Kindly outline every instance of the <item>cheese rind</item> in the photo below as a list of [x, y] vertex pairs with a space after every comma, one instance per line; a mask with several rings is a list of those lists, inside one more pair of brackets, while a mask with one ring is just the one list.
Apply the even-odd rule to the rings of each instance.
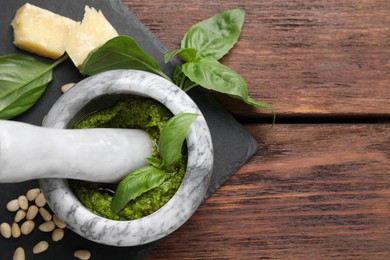
[[62, 56], [65, 52], [64, 46], [63, 44], [68, 33], [68, 30], [80, 23], [71, 19], [54, 13], [45, 9], [27, 3], [18, 9], [14, 18], [11, 24], [14, 31], [14, 44], [19, 48], [39, 55], [45, 57], [56, 59]]
[[98, 11], [93, 8], [86, 6], [84, 15], [82, 23], [70, 29], [64, 43], [65, 50], [75, 65], [79, 68], [87, 57], [90, 52], [99, 47], [114, 37], [118, 36], [117, 32], [114, 28], [107, 20], [103, 14], [100, 10]]

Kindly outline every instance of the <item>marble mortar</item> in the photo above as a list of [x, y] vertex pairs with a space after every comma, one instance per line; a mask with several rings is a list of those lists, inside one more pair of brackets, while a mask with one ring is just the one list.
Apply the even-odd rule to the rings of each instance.
[[[106, 245], [119, 246], [136, 246], [152, 242], [168, 235], [185, 223], [193, 214], [204, 199], [211, 177], [213, 165], [213, 148], [209, 129], [203, 116], [199, 116], [191, 126], [187, 136], [188, 157], [187, 168], [182, 184], [174, 196], [161, 208], [157, 211], [140, 219], [127, 221], [115, 221], [98, 216], [84, 207], [72, 192], [66, 179], [59, 179], [55, 178], [39, 180], [39, 184], [51, 208], [67, 225], [73, 231], [89, 240]], [[138, 95], [152, 98], [163, 104], [174, 114], [185, 112], [203, 114], [189, 96], [175, 85], [162, 77], [146, 72], [134, 70], [114, 70], [89, 77], [81, 81], [63, 95], [53, 106], [45, 118], [42, 126], [54, 128], [67, 128], [69, 124], [89, 113], [108, 106], [113, 103], [119, 97], [125, 95]]]

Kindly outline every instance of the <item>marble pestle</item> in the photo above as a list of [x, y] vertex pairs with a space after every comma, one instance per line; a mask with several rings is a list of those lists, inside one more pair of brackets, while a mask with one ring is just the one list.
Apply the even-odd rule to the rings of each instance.
[[32, 179], [51, 178], [61, 178], [85, 180], [97, 182], [112, 183], [119, 181], [132, 171], [146, 165], [145, 158], [151, 157], [152, 149], [152, 143], [147, 133], [141, 130], [131, 129], [58, 129], [41, 127], [14, 121], [0, 120], [0, 183], [19, 182]]

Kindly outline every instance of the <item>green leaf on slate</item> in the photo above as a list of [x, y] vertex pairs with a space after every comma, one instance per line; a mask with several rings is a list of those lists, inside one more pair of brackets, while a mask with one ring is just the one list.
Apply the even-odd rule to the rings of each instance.
[[51, 82], [53, 69], [59, 64], [67, 58], [67, 56], [63, 57], [51, 64], [46, 64], [26, 55], [20, 54], [11, 54], [0, 57], [0, 119], [10, 119], [24, 112], [33, 106], [39, 99], [45, 91], [49, 83]]
[[120, 35], [106, 42], [105, 44], [91, 52], [86, 59], [80, 69], [81, 74], [92, 75], [109, 70], [122, 69], [132, 69], [150, 72], [161, 76], [169, 80], [171, 79], [163, 73], [160, 68], [158, 63], [138, 45], [134, 39], [130, 36]]

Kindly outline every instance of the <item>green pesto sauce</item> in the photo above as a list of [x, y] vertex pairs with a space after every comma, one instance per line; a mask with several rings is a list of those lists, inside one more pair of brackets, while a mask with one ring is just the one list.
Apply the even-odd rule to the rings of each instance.
[[[173, 174], [168, 174], [164, 182], [159, 186], [141, 195], [128, 203], [118, 214], [114, 214], [111, 210], [111, 201], [116, 188], [116, 184], [105, 184], [82, 181], [70, 180], [70, 185], [76, 197], [80, 200], [83, 205], [94, 213], [107, 218], [115, 220], [130, 220], [137, 219], [150, 214], [162, 207], [175, 193], [179, 187], [185, 174], [186, 162], [186, 154], [183, 152], [182, 160], [175, 165], [176, 172]], [[113, 106], [90, 115], [81, 120], [75, 127], [76, 129], [87, 128], [124, 128], [141, 129], [147, 132], [151, 138], [154, 144], [153, 151], [153, 157], [159, 158], [157, 143], [160, 133], [168, 120], [172, 117], [172, 113], [163, 105], [151, 99], [135, 96], [125, 100], [120, 101]]]

